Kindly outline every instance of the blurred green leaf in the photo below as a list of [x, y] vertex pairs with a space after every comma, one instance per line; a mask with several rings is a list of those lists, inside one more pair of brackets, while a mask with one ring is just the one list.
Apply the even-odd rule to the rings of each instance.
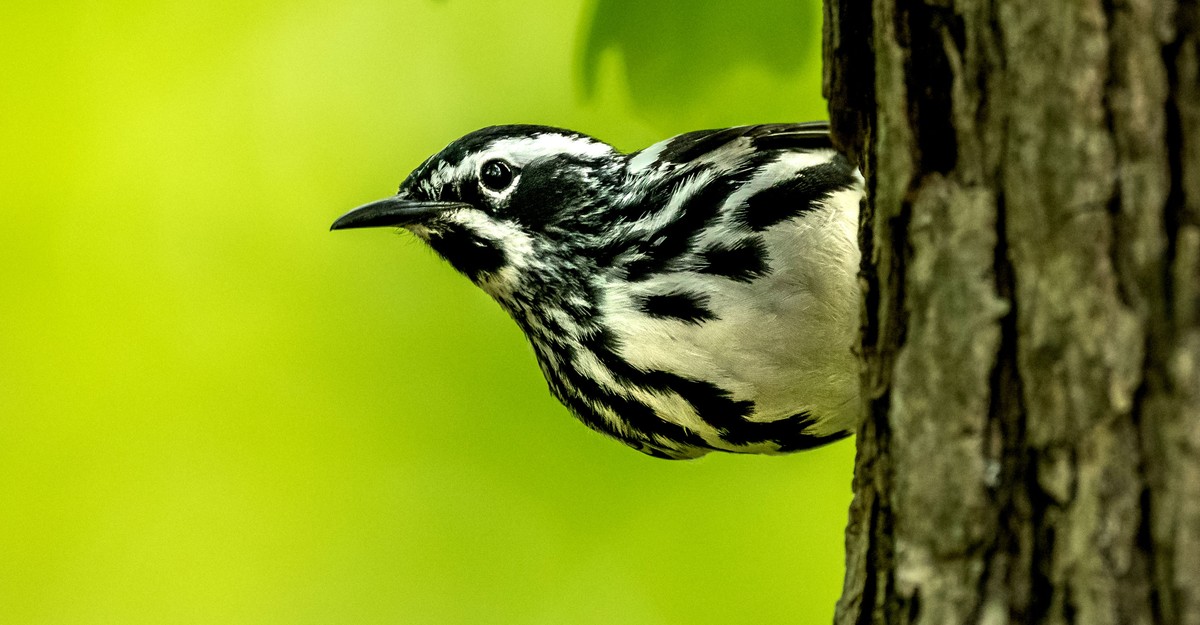
[[[581, 48], [581, 81], [586, 94], [595, 92], [602, 53], [612, 49], [622, 56], [631, 95], [638, 106], [653, 109], [677, 109], [693, 105], [696, 98], [738, 69], [750, 66], [766, 69], [778, 83], [797, 80], [805, 67], [819, 62], [820, 5], [819, 1], [745, 0], [736, 3], [688, 0], [665, 0], [654, 2], [631, 0], [596, 0]], [[779, 93], [732, 93], [725, 94], [731, 99], [744, 97], [769, 98]]]

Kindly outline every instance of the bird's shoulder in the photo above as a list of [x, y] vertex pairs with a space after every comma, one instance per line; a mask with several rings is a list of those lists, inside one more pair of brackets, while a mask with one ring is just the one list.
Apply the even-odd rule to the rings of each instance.
[[626, 281], [638, 282], [659, 274], [690, 270], [748, 283], [769, 272], [764, 232], [779, 226], [798, 226], [797, 218], [820, 211], [856, 211], [862, 180], [853, 166], [829, 144], [826, 123], [757, 125], [686, 133], [661, 142], [632, 155], [619, 194], [609, 197], [597, 221], [606, 225], [594, 250], [599, 266], [612, 268]]
[[688, 168], [704, 162], [735, 161], [747, 154], [786, 151], [813, 151], [833, 149], [827, 122], [761, 124], [693, 131], [671, 137], [628, 155], [627, 172], [633, 174], [670, 169]]

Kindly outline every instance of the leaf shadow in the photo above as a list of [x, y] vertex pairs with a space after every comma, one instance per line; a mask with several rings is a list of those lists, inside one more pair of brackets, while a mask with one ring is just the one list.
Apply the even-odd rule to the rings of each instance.
[[601, 57], [607, 50], [615, 50], [622, 56], [631, 99], [639, 109], [663, 112], [686, 106], [695, 97], [739, 69], [755, 65], [786, 81], [817, 60], [819, 47], [801, 39], [820, 32], [819, 0], [743, 0], [736, 2], [701, 0], [596, 0], [589, 22], [585, 23], [579, 54], [578, 77], [584, 97], [591, 97], [596, 91]]

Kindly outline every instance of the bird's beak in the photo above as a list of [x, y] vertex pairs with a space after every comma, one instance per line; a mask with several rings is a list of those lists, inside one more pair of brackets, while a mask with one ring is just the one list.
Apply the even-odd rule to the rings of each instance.
[[339, 217], [331, 226], [329, 230], [391, 226], [400, 227], [424, 222], [437, 215], [453, 209], [470, 208], [468, 204], [457, 202], [423, 201], [413, 200], [401, 195], [397, 195], [360, 206]]

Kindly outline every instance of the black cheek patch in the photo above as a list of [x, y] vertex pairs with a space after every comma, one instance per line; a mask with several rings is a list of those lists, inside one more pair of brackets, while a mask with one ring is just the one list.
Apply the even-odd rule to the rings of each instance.
[[685, 292], [673, 292], [666, 294], [653, 294], [642, 297], [638, 303], [641, 311], [650, 316], [659, 318], [672, 319], [695, 324], [717, 319], [716, 315], [707, 307], [708, 298], [702, 294]]
[[452, 226], [450, 229], [430, 235], [429, 242], [431, 247], [457, 270], [472, 280], [477, 281], [483, 274], [495, 272], [505, 266], [506, 262], [504, 253], [497, 242], [482, 237], [466, 229]]
[[579, 172], [590, 170], [591, 166], [588, 162], [569, 155], [557, 155], [534, 160], [521, 170], [507, 207], [506, 216], [532, 229], [539, 229], [556, 221], [566, 208], [572, 208], [588, 195], [587, 186]]

